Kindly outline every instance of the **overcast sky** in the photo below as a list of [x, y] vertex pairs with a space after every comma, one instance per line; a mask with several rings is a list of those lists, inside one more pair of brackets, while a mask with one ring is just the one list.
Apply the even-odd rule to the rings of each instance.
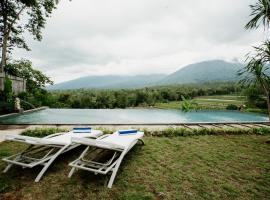
[[43, 40], [39, 42], [32, 40], [30, 36], [26, 36], [32, 51], [28, 52], [21, 50], [17, 50], [14, 55], [15, 58], [23, 57], [31, 60], [36, 68], [44, 72], [53, 79], [56, 83], [84, 76], [91, 75], [126, 74], [131, 75], [161, 73], [171, 73], [188, 64], [205, 60], [213, 59], [236, 60], [243, 61], [247, 52], [251, 51], [251, 46], [259, 43], [267, 37], [265, 31], [245, 31], [244, 26], [249, 19], [250, 8], [248, 6], [256, 0], [139, 0], [71, 0], [62, 0], [47, 22], [46, 27], [43, 31]]

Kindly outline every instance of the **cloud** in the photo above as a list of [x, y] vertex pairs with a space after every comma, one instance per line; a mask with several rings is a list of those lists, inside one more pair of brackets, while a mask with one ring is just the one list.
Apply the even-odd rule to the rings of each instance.
[[250, 10], [248, 5], [253, 4], [256, 0], [199, 0], [195, 1], [185, 0], [116, 0], [112, 1], [106, 0], [76, 0], [70, 2], [62, 0], [48, 21], [44, 31], [42, 42], [33, 41], [29, 35], [25, 35], [33, 51], [27, 52], [18, 49], [14, 54], [15, 58], [23, 57], [32, 60], [35, 66], [49, 75], [57, 82], [68, 80], [82, 76], [89, 75], [122, 74], [133, 74], [170, 73], [188, 64], [209, 59], [221, 59], [230, 60], [235, 59], [244, 60], [245, 54], [251, 50], [251, 46], [257, 44], [267, 37], [263, 30], [253, 31], [248, 31], [243, 28], [249, 19]]

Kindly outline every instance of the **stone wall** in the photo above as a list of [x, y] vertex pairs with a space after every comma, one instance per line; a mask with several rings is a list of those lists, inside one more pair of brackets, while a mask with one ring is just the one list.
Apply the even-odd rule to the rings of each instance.
[[[8, 75], [8, 76], [12, 82], [12, 89], [13, 93], [17, 94], [21, 92], [25, 92], [26, 90], [26, 81], [22, 78]], [[4, 73], [0, 73], [0, 90], [3, 90], [4, 88], [4, 81], [5, 75]]]

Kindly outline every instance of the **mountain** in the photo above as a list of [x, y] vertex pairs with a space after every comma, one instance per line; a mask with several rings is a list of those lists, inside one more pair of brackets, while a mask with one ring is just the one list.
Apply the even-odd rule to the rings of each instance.
[[177, 84], [196, 83], [209, 82], [230, 81], [234, 81], [240, 79], [237, 75], [237, 71], [243, 68], [243, 64], [227, 62], [222, 60], [211, 60], [197, 63], [186, 66], [173, 73], [169, 75], [156, 74], [148, 75], [126, 76], [117, 76], [113, 75], [105, 76], [88, 76], [80, 78], [65, 82], [60, 83], [47, 87], [48, 90], [52, 90], [75, 89], [84, 88], [107, 89], [118, 89], [137, 88], [149, 86], [162, 85]]
[[229, 81], [234, 81], [239, 79], [237, 72], [241, 69], [242, 69], [244, 65], [239, 63], [234, 63], [228, 62], [221, 60], [213, 60], [211, 61], [206, 61], [193, 64], [187, 66], [182, 68], [175, 72], [169, 75], [160, 81], [159, 84], [174, 84], [197, 83], [208, 82]]
[[126, 76], [116, 76], [112, 75], [106, 76], [88, 76], [80, 78], [65, 82], [60, 83], [50, 86], [47, 87], [48, 90], [54, 90], [73, 89], [86, 88], [107, 89], [117, 89], [122, 88], [120, 89], [133, 88], [137, 88], [149, 86], [153, 86], [154, 85], [161, 80], [167, 76], [165, 75], [158, 74], [154, 74], [152, 75], [148, 75]]

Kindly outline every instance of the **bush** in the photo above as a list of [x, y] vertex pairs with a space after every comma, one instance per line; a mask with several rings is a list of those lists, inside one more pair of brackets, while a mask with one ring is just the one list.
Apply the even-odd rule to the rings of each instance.
[[14, 104], [13, 100], [12, 102], [4, 102], [0, 101], [0, 113], [3, 114], [10, 113], [14, 112]]
[[177, 128], [169, 128], [162, 130], [158, 130], [150, 131], [146, 129], [142, 130], [147, 136], [166, 137], [173, 137], [184, 136], [182, 137], [191, 136], [211, 135], [244, 135], [242, 134], [250, 135], [254, 134], [259, 135], [266, 135], [270, 134], [270, 128], [265, 128], [261, 127], [263, 128], [253, 128], [249, 129], [233, 128], [224, 129], [214, 128], [205, 128], [197, 129]]
[[226, 108], [228, 110], [238, 110], [238, 106], [233, 104], [229, 104]]
[[68, 131], [68, 129], [58, 128], [36, 128], [34, 129], [28, 129], [22, 132], [22, 135], [34, 137], [39, 137], [39, 138], [47, 136], [55, 133], [66, 132]]
[[[169, 128], [162, 130], [155, 130], [141, 129], [145, 134], [146, 136], [163, 137], [184, 137], [191, 136], [212, 135], [250, 135], [254, 134], [259, 135], [266, 135], [270, 134], [270, 128], [264, 127], [260, 127], [262, 128], [252, 128], [248, 129], [234, 128], [228, 128], [224, 129], [216, 128], [202, 128], [198, 129], [178, 128]], [[59, 128], [36, 128], [34, 129], [28, 129], [23, 132], [22, 135], [36, 137], [43, 137], [47, 136], [51, 134], [62, 132], [67, 132], [68, 130], [67, 129]], [[104, 132], [102, 133], [104, 134], [111, 134], [116, 130], [104, 128], [96, 128]]]
[[4, 91], [5, 101], [7, 102], [11, 102], [13, 98], [12, 87], [12, 81], [7, 77], [5, 77], [4, 84]]

